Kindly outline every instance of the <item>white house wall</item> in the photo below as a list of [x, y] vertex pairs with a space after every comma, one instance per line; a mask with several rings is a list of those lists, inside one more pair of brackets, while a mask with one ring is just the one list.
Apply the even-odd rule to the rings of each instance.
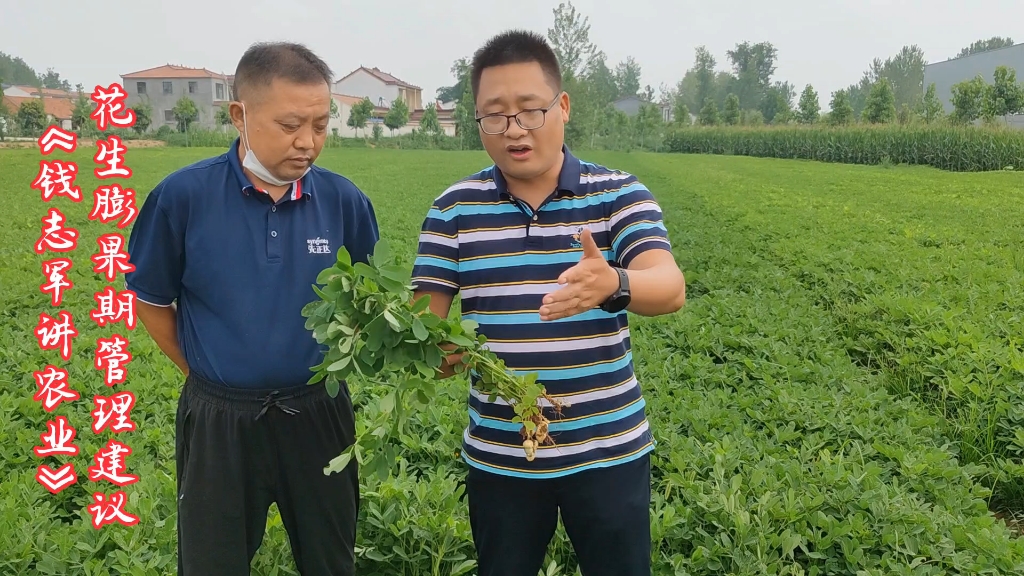
[[338, 118], [330, 118], [328, 125], [328, 134], [336, 134], [343, 137], [350, 137], [355, 135], [353, 130], [346, 125], [347, 120], [350, 113], [350, 106], [335, 98], [339, 113]]
[[[173, 110], [180, 98], [187, 97], [194, 102], [199, 112], [195, 126], [212, 130], [222, 130], [216, 119], [216, 115], [221, 106], [230, 102], [229, 84], [223, 78], [197, 77], [195, 78], [122, 78], [122, 85], [127, 95], [126, 105], [130, 107], [140, 103], [148, 103], [152, 109], [151, 125], [148, 131], [155, 131], [164, 125], [175, 127], [177, 123], [173, 117]], [[164, 93], [164, 82], [171, 84], [171, 93]], [[190, 85], [195, 82], [195, 92], [190, 92]], [[222, 86], [219, 93], [217, 89], [218, 84]]]
[[384, 82], [363, 70], [359, 70], [349, 77], [336, 82], [333, 92], [360, 97], [367, 96], [374, 105], [380, 105], [383, 99], [383, 105], [387, 106], [399, 96], [398, 86], [384, 84]]

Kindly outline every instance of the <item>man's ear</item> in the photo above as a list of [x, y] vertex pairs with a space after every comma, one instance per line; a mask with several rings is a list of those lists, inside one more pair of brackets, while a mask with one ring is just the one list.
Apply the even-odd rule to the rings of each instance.
[[229, 103], [229, 114], [232, 123], [239, 133], [243, 133], [245, 114], [248, 110], [243, 110], [243, 104], [238, 101], [233, 101]]

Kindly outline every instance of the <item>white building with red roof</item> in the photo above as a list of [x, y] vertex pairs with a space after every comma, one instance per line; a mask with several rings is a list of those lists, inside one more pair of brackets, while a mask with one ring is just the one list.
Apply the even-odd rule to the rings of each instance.
[[11, 85], [3, 84], [2, 103], [10, 115], [15, 116], [23, 103], [33, 101], [42, 101], [47, 123], [58, 124], [62, 129], [72, 130], [72, 115], [77, 94], [58, 89], [38, 88], [25, 85]]
[[187, 97], [194, 102], [199, 111], [199, 118], [193, 126], [211, 129], [218, 128], [216, 117], [217, 110], [232, 99], [233, 77], [203, 68], [191, 68], [186, 66], [166, 64], [161, 66], [121, 75], [122, 84], [128, 96], [126, 101], [129, 106], [142, 102], [150, 104], [152, 111], [152, 123], [150, 129], [155, 130], [163, 125], [176, 126], [173, 110], [180, 98]]
[[371, 68], [361, 66], [334, 83], [333, 92], [339, 94], [353, 95], [360, 97], [368, 97], [375, 106], [389, 108], [392, 102], [399, 98], [403, 99], [411, 111], [423, 108], [422, 91], [420, 87], [404, 81], [375, 67]]

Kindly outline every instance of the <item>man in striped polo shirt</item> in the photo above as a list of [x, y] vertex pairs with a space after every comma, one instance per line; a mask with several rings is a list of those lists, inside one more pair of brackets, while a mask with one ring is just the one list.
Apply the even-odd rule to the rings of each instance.
[[[678, 311], [685, 302], [685, 280], [673, 258], [659, 206], [649, 190], [633, 175], [579, 160], [564, 146], [564, 124], [569, 118], [569, 96], [562, 91], [558, 60], [543, 38], [531, 33], [515, 31], [495, 36], [474, 55], [471, 78], [482, 142], [495, 164], [455, 184], [437, 197], [424, 220], [412, 279], [419, 295], [430, 294], [432, 311], [446, 317], [456, 294], [461, 296], [463, 318], [477, 321], [491, 348], [514, 372], [536, 372], [549, 393], [566, 405], [558, 419], [547, 409], [554, 446], [540, 446], [533, 461], [527, 461], [512, 408], [471, 391], [469, 398], [469, 424], [463, 439], [463, 455], [470, 467], [467, 482], [471, 523], [482, 576], [537, 576], [560, 512], [584, 575], [647, 576], [650, 572], [650, 453], [653, 444], [640, 387], [634, 375], [626, 310], [649, 317]], [[448, 355], [449, 365], [460, 362], [457, 354]]]

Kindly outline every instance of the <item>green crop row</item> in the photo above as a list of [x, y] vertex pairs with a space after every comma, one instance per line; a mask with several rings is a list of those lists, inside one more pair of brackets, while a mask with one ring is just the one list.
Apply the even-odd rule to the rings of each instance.
[[672, 130], [665, 139], [665, 149], [675, 153], [737, 155], [759, 157], [814, 160], [823, 162], [873, 165], [887, 163], [931, 166], [940, 169], [959, 172], [975, 172], [1007, 169], [1024, 170], [1024, 130], [965, 127], [915, 125], [905, 126], [806, 127], [802, 126], [758, 127], [690, 127]]
[[944, 418], [962, 461], [985, 466], [984, 483], [995, 488], [993, 507], [1024, 511], [1024, 332], [1024, 258], [1019, 241], [1024, 235], [1024, 207], [1019, 173], [972, 174], [955, 177], [918, 168], [892, 171], [862, 170], [852, 167], [834, 167], [831, 173], [779, 165], [777, 171], [748, 171], [739, 163], [735, 177], [750, 184], [716, 190], [717, 198], [745, 223], [762, 231], [764, 241], [757, 250], [801, 282], [840, 326], [839, 340], [855, 363], [882, 375], [888, 388], [896, 394], [917, 399]]

